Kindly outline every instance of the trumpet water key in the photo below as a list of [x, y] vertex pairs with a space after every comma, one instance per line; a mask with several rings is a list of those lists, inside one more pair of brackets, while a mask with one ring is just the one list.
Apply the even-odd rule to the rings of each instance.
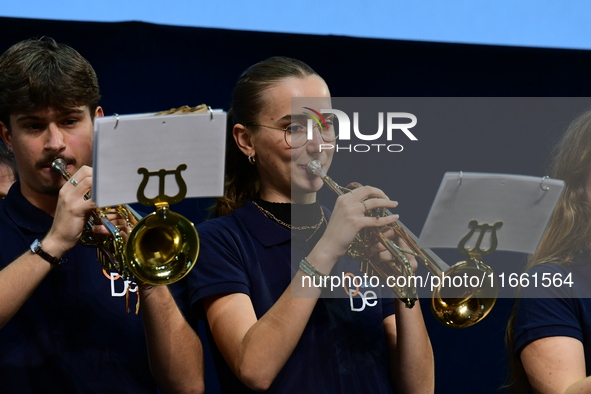
[[[407, 255], [413, 256], [425, 266], [439, 281], [433, 291], [431, 302], [431, 308], [434, 315], [439, 322], [449, 327], [460, 328], [471, 326], [484, 318], [494, 306], [498, 292], [498, 286], [491, 268], [479, 260], [483, 253], [478, 247], [469, 250], [463, 249], [464, 253], [469, 255], [469, 259], [458, 263], [450, 267], [429, 249], [418, 247], [418, 239], [402, 222], [397, 221], [387, 226], [366, 228], [361, 231], [349, 247], [348, 253], [352, 258], [361, 261], [361, 270], [369, 275], [377, 275], [388, 283], [388, 278], [396, 278], [403, 275], [406, 279], [404, 287], [392, 286], [392, 290], [405, 304], [409, 308], [413, 307], [417, 298], [416, 280], [411, 280], [414, 272]], [[322, 165], [317, 159], [308, 164], [307, 172], [321, 178], [329, 188], [339, 195], [349, 192], [362, 185], [353, 182], [346, 187], [339, 186], [322, 169]], [[446, 278], [451, 279], [464, 276], [490, 278], [490, 286], [484, 285], [473, 287], [443, 287]], [[394, 258], [389, 261], [382, 261], [367, 254], [368, 246], [377, 239]], [[392, 215], [388, 209], [379, 208], [365, 213], [370, 216], [381, 216]], [[385, 235], [390, 229], [394, 231], [395, 237], [404, 243], [404, 248]], [[460, 251], [474, 231], [462, 240]], [[492, 252], [493, 248], [489, 248], [484, 255]]]

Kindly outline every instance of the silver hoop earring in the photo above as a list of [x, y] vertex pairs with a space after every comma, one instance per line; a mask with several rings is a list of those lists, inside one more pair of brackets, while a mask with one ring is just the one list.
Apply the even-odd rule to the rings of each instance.
[[249, 155], [248, 156], [248, 160], [251, 165], [255, 165], [256, 160], [255, 156]]

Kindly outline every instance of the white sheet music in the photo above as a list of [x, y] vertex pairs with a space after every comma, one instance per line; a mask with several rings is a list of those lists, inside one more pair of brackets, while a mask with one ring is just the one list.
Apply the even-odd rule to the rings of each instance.
[[[212, 197], [224, 195], [224, 170], [226, 113], [217, 109], [208, 113], [168, 115], [140, 114], [104, 117], [95, 119], [95, 126], [93, 176], [93, 201], [100, 207], [137, 202], [138, 187], [144, 177], [137, 170], [142, 167], [153, 173], [163, 169], [168, 171], [175, 170], [182, 164], [186, 164], [188, 168], [180, 173], [187, 186], [187, 197]], [[153, 175], [149, 179], [145, 189], [145, 196], [152, 199], [159, 194], [159, 176]], [[179, 191], [174, 174], [165, 175], [164, 191], [167, 196], [176, 196]]]
[[[419, 240], [419, 245], [424, 248], [457, 248], [460, 241], [469, 231], [469, 222], [474, 219], [480, 224], [486, 223], [492, 225], [499, 221], [504, 223], [497, 233], [498, 243], [497, 250], [533, 253], [537, 247], [564, 186], [564, 181], [519, 175], [471, 173], [447, 172], [444, 176]], [[486, 248], [489, 244], [490, 236], [484, 236], [482, 247]]]

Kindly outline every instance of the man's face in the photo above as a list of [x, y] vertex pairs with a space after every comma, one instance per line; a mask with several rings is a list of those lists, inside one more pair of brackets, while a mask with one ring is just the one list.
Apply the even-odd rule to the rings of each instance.
[[[56, 158], [63, 158], [67, 163], [67, 170], [73, 174], [83, 165], [92, 165], [93, 124], [88, 106], [81, 106], [59, 111], [51, 108], [33, 112], [10, 114], [10, 133], [4, 124], [0, 124], [2, 135], [8, 147], [13, 151], [21, 183], [21, 191], [25, 197], [40, 195], [57, 195], [65, 180], [58, 174], [51, 170], [51, 163]], [[102, 108], [98, 107], [94, 116], [103, 116]]]

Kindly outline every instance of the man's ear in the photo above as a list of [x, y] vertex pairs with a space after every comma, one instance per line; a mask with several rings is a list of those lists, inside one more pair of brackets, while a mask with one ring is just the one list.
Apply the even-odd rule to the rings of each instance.
[[255, 148], [253, 142], [252, 135], [249, 129], [247, 129], [244, 125], [240, 124], [235, 124], [233, 128], [233, 136], [236, 143], [241, 151], [247, 156], [255, 156], [256, 154]]
[[11, 137], [10, 132], [8, 128], [4, 123], [5, 122], [0, 122], [0, 136], [4, 142], [8, 150], [10, 151], [12, 150], [11, 141]]
[[104, 113], [102, 107], [98, 106], [97, 106], [94, 117], [96, 118], [100, 117], [104, 117]]

